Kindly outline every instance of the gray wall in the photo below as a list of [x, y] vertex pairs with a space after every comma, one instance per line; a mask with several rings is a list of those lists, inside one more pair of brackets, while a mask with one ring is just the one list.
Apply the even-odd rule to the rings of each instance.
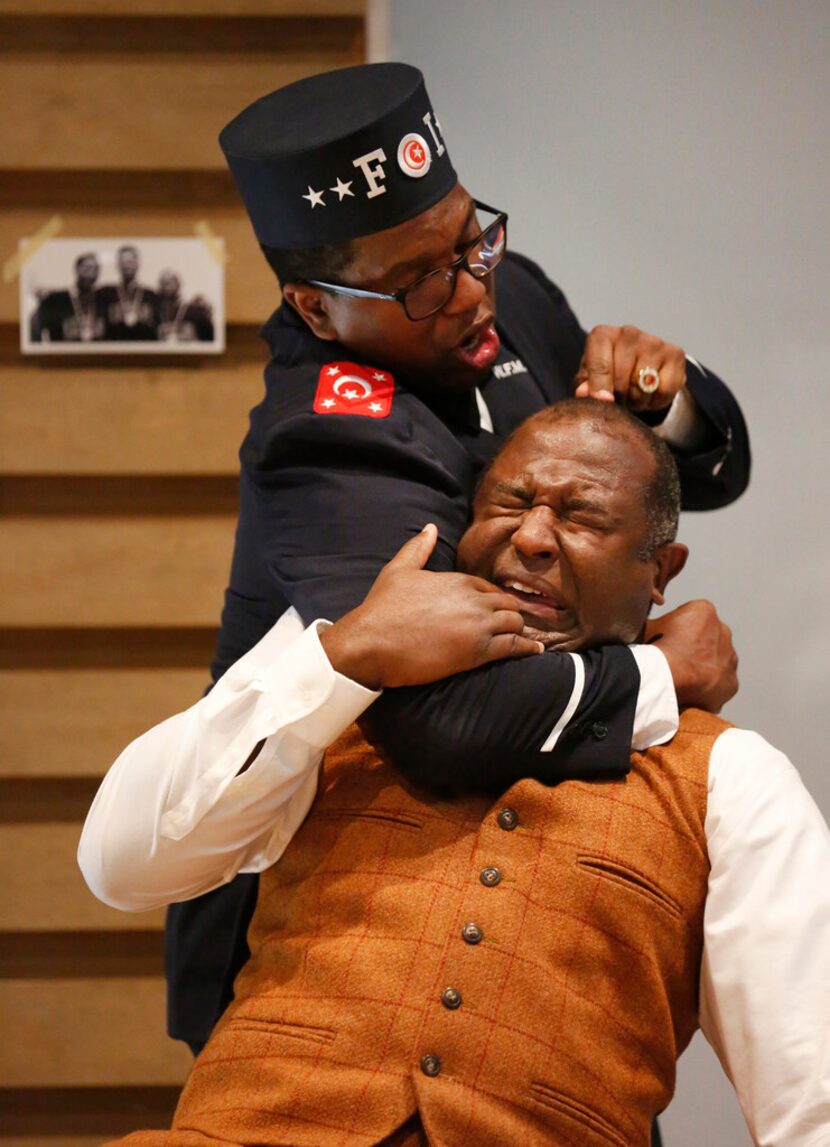
[[[684, 518], [682, 534], [693, 556], [669, 604], [697, 596], [711, 597], [732, 626], [741, 659], [741, 692], [725, 714], [736, 723], [757, 729], [791, 756], [826, 815], [830, 815], [830, 778], [822, 726], [830, 617], [828, 417], [830, 413], [830, 333], [828, 329], [828, 202], [830, 198], [830, 6], [822, 0], [616, 2], [604, 0], [389, 0], [389, 56], [421, 66], [457, 168], [471, 193], [510, 212], [510, 245], [535, 257], [567, 294], [583, 325], [630, 322], [680, 345], [723, 376], [739, 397], [750, 425], [755, 465], [751, 489], [732, 509]], [[736, 1147], [749, 1141], [733, 1095], [708, 1047], [698, 1036], [680, 1064], [677, 1096], [663, 1121], [667, 1147]]]

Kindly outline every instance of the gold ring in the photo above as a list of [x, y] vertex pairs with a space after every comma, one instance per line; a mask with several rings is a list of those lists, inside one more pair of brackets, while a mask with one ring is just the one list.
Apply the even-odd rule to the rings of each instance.
[[641, 391], [645, 394], [651, 394], [658, 390], [660, 383], [660, 378], [659, 373], [656, 369], [649, 367], [644, 367], [639, 372], [636, 384]]

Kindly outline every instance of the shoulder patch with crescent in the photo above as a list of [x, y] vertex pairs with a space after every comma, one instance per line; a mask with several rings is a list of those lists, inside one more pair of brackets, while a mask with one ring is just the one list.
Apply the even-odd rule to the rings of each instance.
[[388, 372], [348, 362], [332, 362], [324, 365], [320, 371], [313, 407], [314, 412], [320, 414], [345, 414], [376, 418], [386, 418], [391, 411], [394, 388], [394, 377]]

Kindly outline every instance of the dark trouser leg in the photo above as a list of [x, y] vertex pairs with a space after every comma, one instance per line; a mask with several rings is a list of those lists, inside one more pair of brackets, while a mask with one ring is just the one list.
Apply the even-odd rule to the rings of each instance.
[[663, 1142], [661, 1136], [659, 1126], [656, 1119], [655, 1119], [652, 1126], [652, 1130], [651, 1147], [662, 1147]]

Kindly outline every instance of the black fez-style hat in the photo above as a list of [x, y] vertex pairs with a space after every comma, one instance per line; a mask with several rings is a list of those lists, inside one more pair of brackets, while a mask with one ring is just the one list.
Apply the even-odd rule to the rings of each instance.
[[404, 63], [379, 63], [346, 68], [300, 80], [259, 99], [244, 110], [223, 129], [218, 138], [261, 245], [286, 250], [313, 248], [374, 233], [405, 221], [430, 208], [452, 190], [457, 181], [438, 122], [432, 110], [420, 70]]

